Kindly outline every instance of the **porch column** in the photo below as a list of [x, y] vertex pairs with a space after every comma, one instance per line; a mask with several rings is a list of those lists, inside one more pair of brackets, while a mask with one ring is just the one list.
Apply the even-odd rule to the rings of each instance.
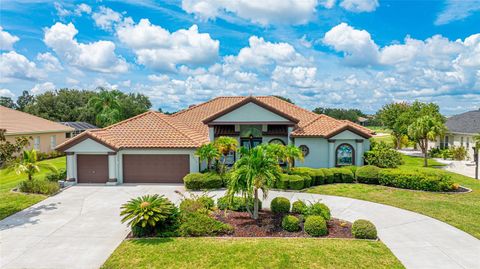
[[209, 126], [209, 139], [212, 143], [214, 140], [214, 126]]
[[328, 142], [328, 157], [329, 155], [328, 162], [328, 166], [330, 167], [334, 167], [335, 165], [335, 140], [333, 139], [329, 139]]
[[74, 152], [66, 152], [67, 164], [66, 162], [67, 168], [67, 181], [72, 182], [76, 182], [74, 170], [75, 168], [75, 157]]
[[356, 148], [355, 165], [358, 166], [362, 166], [363, 164], [363, 144], [364, 140], [362, 139], [356, 139]]
[[108, 162], [109, 174], [109, 178], [108, 182], [117, 182], [117, 173], [116, 156], [117, 152], [109, 152], [108, 155]]

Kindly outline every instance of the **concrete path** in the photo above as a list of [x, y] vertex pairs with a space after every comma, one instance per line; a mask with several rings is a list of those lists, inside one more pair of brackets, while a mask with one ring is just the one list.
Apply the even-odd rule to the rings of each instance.
[[[129, 232], [127, 226], [120, 224], [119, 209], [120, 205], [132, 197], [152, 193], [163, 194], [176, 203], [180, 198], [173, 190], [184, 191], [183, 186], [149, 185], [139, 185], [133, 186], [123, 185], [121, 186], [78, 186], [72, 187], [57, 195], [49, 198], [32, 207], [0, 221], [0, 268], [99, 268]], [[423, 215], [392, 207], [348, 198], [300, 193], [271, 191], [264, 205], [268, 206], [274, 197], [283, 196], [293, 200], [316, 201], [321, 200], [331, 208], [334, 217], [352, 221], [362, 218], [371, 220], [377, 227], [381, 239], [407, 268], [480, 268], [480, 241], [473, 237], [451, 226]], [[223, 190], [210, 193], [218, 197], [223, 195]]]

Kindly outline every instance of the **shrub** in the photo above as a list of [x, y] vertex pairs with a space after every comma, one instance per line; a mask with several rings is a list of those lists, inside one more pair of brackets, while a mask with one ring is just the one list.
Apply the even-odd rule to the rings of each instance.
[[376, 239], [377, 237], [377, 232], [376, 228], [374, 224], [367, 220], [364, 220], [360, 219], [362, 220], [357, 220], [353, 223], [352, 228], [352, 234], [355, 238], [362, 239]]
[[329, 220], [331, 219], [331, 215], [330, 210], [326, 205], [322, 203], [317, 202], [312, 204], [311, 204], [305, 214], [309, 216], [320, 216], [324, 218], [325, 220]]
[[57, 193], [59, 190], [59, 184], [56, 182], [51, 182], [46, 180], [34, 179], [32, 180], [25, 180], [20, 182], [18, 186], [18, 188], [21, 192], [30, 193], [42, 194], [47, 195], [51, 195]]
[[354, 165], [350, 165], [348, 166], [344, 166], [341, 168], [349, 169], [353, 174], [354, 175], [355, 175], [358, 168], [359, 167]]
[[121, 221], [123, 223], [127, 222], [135, 236], [140, 236], [151, 235], [159, 231], [165, 231], [169, 230], [177, 224], [178, 210], [175, 205], [166, 198], [157, 194], [153, 195], [147, 195], [140, 197], [134, 198], [121, 206], [121, 211], [120, 216], [124, 216]]
[[62, 169], [64, 168], [60, 169], [56, 172], [47, 174], [45, 178], [48, 181], [53, 182], [57, 182], [60, 180], [65, 180], [67, 176], [67, 174], [66, 169]]
[[308, 216], [304, 224], [304, 228], [305, 232], [311, 236], [316, 237], [323, 236], [328, 234], [328, 230], [326, 222], [324, 218], [320, 216]]
[[314, 185], [321, 185], [325, 184], [325, 175], [322, 169], [313, 169], [313, 171], [315, 175], [315, 180], [313, 184]]
[[223, 186], [223, 182], [221, 177], [217, 174], [212, 172], [208, 173], [191, 173], [186, 175], [183, 179], [185, 185], [187, 189], [192, 190], [215, 189], [221, 188]]
[[290, 232], [294, 232], [298, 231], [300, 227], [299, 224], [300, 222], [298, 218], [294, 216], [290, 215], [287, 215], [283, 217], [282, 222], [282, 228], [287, 231]]
[[292, 205], [292, 213], [303, 214], [305, 214], [307, 212], [308, 208], [306, 204], [302, 201], [298, 200], [299, 201], [295, 201]]
[[275, 197], [271, 202], [270, 208], [273, 213], [278, 214], [288, 213], [290, 210], [290, 202], [287, 198], [283, 197]]
[[300, 190], [304, 188], [305, 181], [304, 180], [301, 176], [297, 175], [290, 175], [289, 180], [289, 189], [296, 190]]
[[329, 169], [333, 172], [334, 178], [334, 182], [337, 183], [353, 183], [354, 181], [354, 175], [350, 169], [346, 168], [331, 168]]
[[449, 191], [453, 189], [454, 182], [452, 181], [451, 176], [442, 171], [422, 169], [414, 170], [382, 169], [379, 173], [379, 183], [382, 185], [406, 189], [430, 191]]
[[212, 197], [210, 197], [205, 193], [201, 195], [197, 195], [191, 194], [191, 197], [189, 198], [184, 197], [179, 206], [181, 211], [184, 212], [188, 212], [192, 213], [194, 212], [207, 213], [214, 209], [214, 201]]
[[[247, 208], [246, 199], [243, 197], [234, 196], [232, 201], [230, 201], [230, 197], [226, 196], [223, 196], [217, 200], [217, 205], [218, 209], [222, 210], [226, 210], [226, 209], [234, 211], [242, 212], [246, 212]], [[249, 203], [249, 209], [253, 211], [253, 201], [252, 199]], [[260, 200], [259, 203], [259, 208], [262, 208], [262, 204]]]
[[451, 155], [454, 160], [459, 160], [459, 161], [467, 159], [468, 153], [465, 147], [462, 146], [458, 147], [453, 146], [449, 148], [449, 150]]
[[291, 176], [291, 175], [286, 174], [282, 174], [281, 173], [280, 178], [278, 178], [276, 182], [275, 187], [279, 189], [288, 189], [289, 185], [289, 180]]
[[375, 143], [370, 151], [365, 152], [365, 162], [370, 165], [372, 165], [383, 168], [395, 168], [399, 166], [399, 165], [403, 163], [402, 155], [398, 152], [385, 143], [381, 142], [379, 143]]
[[378, 175], [381, 169], [375, 166], [369, 165], [362, 167], [358, 168], [356, 174], [356, 178], [357, 182], [361, 183], [372, 184], [379, 184], [378, 177], [380, 176]]
[[311, 184], [314, 183], [315, 179], [315, 173], [312, 168], [304, 167], [296, 167], [291, 169], [290, 174], [294, 175], [298, 175], [302, 177], [304, 181], [304, 188], [307, 188], [313, 185]]
[[334, 183], [334, 174], [332, 170], [327, 168], [322, 168], [318, 170], [321, 170], [323, 172], [325, 180], [325, 184], [330, 184]]
[[179, 227], [178, 231], [181, 236], [193, 236], [191, 237], [200, 236], [214, 236], [218, 235], [227, 234], [233, 232], [233, 226], [229, 225], [214, 219], [208, 215], [197, 212], [193, 213], [188, 213], [182, 216], [182, 222]]

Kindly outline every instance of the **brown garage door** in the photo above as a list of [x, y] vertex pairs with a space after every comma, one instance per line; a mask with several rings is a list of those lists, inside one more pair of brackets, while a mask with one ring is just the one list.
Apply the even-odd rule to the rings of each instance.
[[108, 155], [77, 155], [77, 179], [78, 183], [106, 183], [108, 180]]
[[126, 155], [123, 155], [123, 183], [183, 183], [183, 177], [190, 172], [189, 161], [189, 155], [137, 155], [130, 154]]

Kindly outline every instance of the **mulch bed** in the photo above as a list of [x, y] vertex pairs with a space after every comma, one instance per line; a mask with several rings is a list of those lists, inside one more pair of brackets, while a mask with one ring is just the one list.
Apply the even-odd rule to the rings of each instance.
[[[276, 215], [269, 211], [260, 211], [258, 220], [253, 220], [248, 212], [223, 211], [219, 210], [214, 212], [214, 218], [225, 223], [231, 224], [234, 228], [234, 232], [224, 236], [231, 237], [310, 237], [309, 235], [303, 232], [303, 222], [300, 223], [302, 229], [298, 232], [288, 232], [283, 230], [281, 226], [282, 219], [282, 215]], [[353, 238], [351, 231], [351, 223], [337, 219], [332, 219], [326, 223], [327, 225], [329, 233], [325, 238]], [[302, 216], [295, 215], [300, 218]]]

